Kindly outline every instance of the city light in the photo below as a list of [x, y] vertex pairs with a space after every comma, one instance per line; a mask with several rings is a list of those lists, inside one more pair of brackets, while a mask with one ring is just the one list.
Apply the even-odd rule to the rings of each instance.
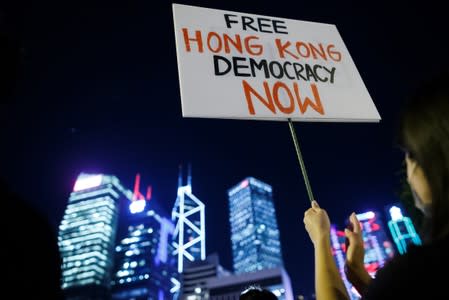
[[130, 212], [133, 214], [139, 213], [143, 211], [144, 211], [146, 204], [146, 200], [142, 199], [140, 200], [136, 200], [131, 202], [129, 206]]
[[356, 216], [359, 221], [364, 221], [369, 219], [373, 219], [375, 217], [375, 213], [371, 211], [369, 211], [364, 213], [358, 214]]
[[101, 185], [103, 177], [100, 173], [100, 175], [83, 175], [83, 174], [79, 176], [74, 186], [73, 191], [79, 191], [99, 186]]
[[394, 221], [398, 221], [403, 219], [403, 216], [400, 208], [396, 206], [392, 206], [389, 210], [390, 215], [392, 220]]

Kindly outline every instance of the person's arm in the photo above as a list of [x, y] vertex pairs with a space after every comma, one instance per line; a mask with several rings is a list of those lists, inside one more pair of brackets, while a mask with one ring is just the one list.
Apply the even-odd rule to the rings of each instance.
[[329, 218], [325, 210], [320, 208], [317, 202], [313, 200], [312, 207], [305, 212], [304, 221], [306, 229], [314, 246], [315, 260], [315, 280], [316, 300], [349, 300], [349, 296], [347, 292], [343, 281], [338, 270], [331, 251], [330, 236], [330, 223]]
[[364, 257], [365, 253], [364, 248], [363, 239], [360, 225], [354, 212], [349, 218], [352, 231], [349, 229], [345, 229], [345, 234], [348, 241], [348, 246], [346, 254], [345, 271], [347, 278], [360, 294], [364, 294], [372, 279], [368, 272], [366, 270], [364, 266]]

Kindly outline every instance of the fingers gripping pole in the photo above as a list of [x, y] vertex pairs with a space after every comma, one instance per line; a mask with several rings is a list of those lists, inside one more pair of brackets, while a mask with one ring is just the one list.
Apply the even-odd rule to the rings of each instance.
[[293, 124], [293, 123], [290, 118], [288, 118], [288, 122], [290, 130], [294, 144], [296, 151], [296, 152], [301, 169], [308, 195], [310, 201], [311, 203], [314, 199], [314, 198], [309, 180], [307, 174], [307, 173], [303, 159], [300, 149], [299, 144]]

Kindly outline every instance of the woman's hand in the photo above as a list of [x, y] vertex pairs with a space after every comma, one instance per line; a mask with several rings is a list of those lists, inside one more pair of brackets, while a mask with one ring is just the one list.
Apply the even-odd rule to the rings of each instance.
[[350, 221], [350, 226], [352, 230], [346, 228], [345, 231], [346, 239], [347, 237], [348, 246], [346, 254], [345, 271], [348, 279], [352, 284], [358, 291], [359, 293], [363, 294], [366, 288], [370, 284], [371, 278], [364, 266], [364, 257], [365, 253], [363, 240], [361, 226], [355, 214], [356, 213], [352, 213], [349, 219]]
[[305, 227], [307, 231], [312, 242], [315, 246], [321, 242], [325, 241], [328, 242], [330, 238], [330, 221], [327, 212], [323, 209], [321, 209], [316, 201], [312, 201], [312, 207], [305, 212], [303, 222], [304, 220]]

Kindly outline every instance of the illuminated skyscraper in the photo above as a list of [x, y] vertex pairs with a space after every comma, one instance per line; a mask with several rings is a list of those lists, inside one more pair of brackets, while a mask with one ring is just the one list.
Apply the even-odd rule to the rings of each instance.
[[59, 237], [58, 241], [62, 260], [62, 287], [67, 295], [67, 299], [106, 299], [109, 291], [114, 255], [114, 251], [119, 202], [121, 198], [131, 199], [132, 192], [124, 189], [116, 177], [99, 174], [95, 175], [81, 173], [78, 177], [70, 196], [69, 202], [59, 228]]
[[[365, 252], [364, 262], [365, 268], [372, 277], [375, 276], [376, 272], [389, 260], [394, 256], [394, 252], [393, 245], [387, 235], [386, 230], [382, 223], [379, 213], [368, 211], [368, 212], [357, 214], [357, 218], [361, 224], [362, 228], [362, 235], [364, 244]], [[349, 292], [351, 299], [360, 299], [360, 296], [348, 281], [344, 272], [344, 265], [346, 254], [345, 236], [344, 232], [336, 229], [336, 225], [331, 226], [331, 242], [333, 253], [335, 259], [341, 275]]]
[[406, 253], [408, 246], [412, 244], [415, 245], [421, 245], [421, 240], [415, 229], [411, 219], [403, 215], [401, 210], [398, 206], [393, 206], [389, 209], [390, 219], [388, 222], [388, 226], [392, 235], [393, 239], [400, 254]]
[[191, 172], [190, 167], [187, 181], [187, 185], [183, 186], [182, 179], [182, 170], [180, 167], [177, 196], [172, 212], [172, 221], [176, 224], [175, 227], [173, 241], [174, 250], [173, 254], [177, 256], [178, 262], [178, 272], [182, 274], [184, 266], [184, 262], [187, 258], [188, 261], [202, 260], [206, 259], [205, 240], [205, 206], [196, 196], [192, 194], [191, 177]]
[[142, 202], [138, 206], [144, 208], [136, 210], [131, 206], [132, 215], [130, 216], [127, 236], [116, 246], [116, 263], [113, 284], [113, 295], [112, 299], [126, 299], [145, 300], [150, 299], [154, 300], [173, 299], [170, 290], [178, 284], [176, 265], [176, 261], [175, 257], [171, 255], [172, 249], [170, 242], [174, 227], [173, 223], [169, 219], [162, 217], [153, 210], [148, 208], [150, 204], [144, 206], [145, 200], [137, 200], [131, 204]]
[[274, 205], [272, 195], [272, 187], [252, 177], [248, 177], [234, 187], [228, 190], [230, 215], [231, 235], [233, 258], [233, 264], [234, 270], [237, 274], [246, 272], [250, 272], [283, 266], [280, 240], [280, 236], [277, 224]]

